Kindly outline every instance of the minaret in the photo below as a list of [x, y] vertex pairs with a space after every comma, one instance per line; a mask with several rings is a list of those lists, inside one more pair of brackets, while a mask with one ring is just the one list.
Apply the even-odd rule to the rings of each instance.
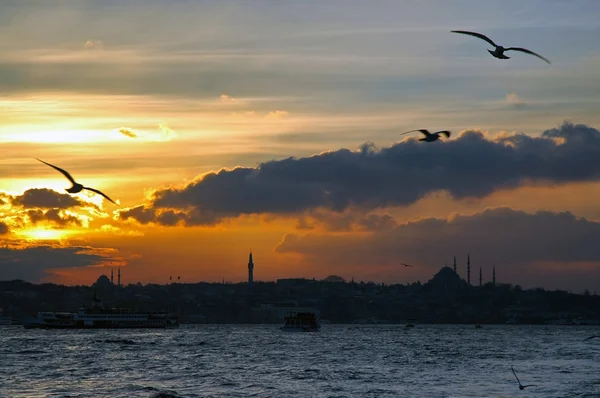
[[111, 269], [111, 284], [114, 285], [114, 271], [115, 270]]
[[254, 265], [253, 260], [252, 253], [251, 251], [249, 255], [248, 270], [248, 285], [250, 285], [250, 287], [253, 283], [253, 275]]
[[457, 256], [454, 256], [453, 269], [456, 274], [457, 272], [456, 257]]
[[494, 287], [496, 284], [496, 280], [495, 265], [493, 268], [493, 276], [492, 283]]
[[120, 266], [118, 269], [118, 287], [121, 287], [121, 275]]
[[480, 265], [479, 276], [479, 287], [482, 287], [482, 269]]
[[467, 267], [467, 281], [469, 285], [471, 284], [470, 281], [470, 270], [471, 272], [470, 263], [470, 254], [468, 254]]

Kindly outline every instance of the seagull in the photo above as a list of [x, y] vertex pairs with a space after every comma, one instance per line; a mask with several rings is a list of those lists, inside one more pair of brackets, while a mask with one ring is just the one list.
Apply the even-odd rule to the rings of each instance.
[[594, 335], [590, 337], [589, 337], [582, 341], [592, 340], [591, 339], [595, 338], [600, 337], [600, 335]]
[[65, 189], [68, 192], [73, 194], [78, 193], [85, 189], [99, 194], [105, 198], [109, 201], [116, 205], [116, 203], [106, 195], [100, 191], [89, 187], [86, 187], [76, 182], [69, 173], [65, 170], [44, 161], [37, 158], [34, 158], [37, 160], [55, 169], [60, 172], [71, 182], [73, 186], [71, 188]]
[[489, 50], [488, 51], [491, 55], [499, 59], [510, 59], [510, 57], [505, 56], [503, 52], [511, 50], [523, 52], [528, 54], [533, 55], [543, 60], [549, 64], [551, 64], [549, 60], [542, 56], [530, 50], [523, 48], [517, 47], [513, 47], [505, 48], [501, 46], [496, 45], [493, 41], [486, 36], [482, 34], [474, 32], [456, 30], [450, 31], [454, 33], [459, 33], [473, 36], [477, 37], [486, 41], [490, 44], [495, 47], [495, 51]]
[[412, 265], [404, 263], [400, 263], [406, 267], [414, 267]]
[[520, 381], [515, 372], [513, 366], [511, 366], [511, 369], [513, 373], [519, 384], [519, 388], [520, 390], [524, 390], [527, 387], [534, 386], [536, 385], [527, 385], [523, 386]]
[[450, 137], [451, 133], [450, 131], [439, 131], [434, 133], [430, 133], [428, 130], [424, 129], [420, 129], [416, 130], [412, 130], [401, 134], [402, 135], [408, 134], [409, 133], [418, 131], [425, 135], [425, 137], [418, 140], [421, 141], [432, 142], [438, 140], [441, 134], [445, 135], [448, 139]]

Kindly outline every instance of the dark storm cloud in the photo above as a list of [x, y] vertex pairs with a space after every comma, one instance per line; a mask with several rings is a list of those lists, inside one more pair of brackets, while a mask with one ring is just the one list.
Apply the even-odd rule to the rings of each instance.
[[62, 247], [39, 246], [17, 249], [8, 247], [0, 248], [0, 279], [4, 280], [21, 279], [28, 281], [36, 282], [45, 276], [49, 270], [61, 268], [77, 268], [90, 266], [99, 264], [110, 259], [110, 258], [98, 253], [93, 253], [93, 248], [80, 246], [74, 247]]
[[5, 223], [0, 221], [0, 235], [5, 235], [9, 233], [10, 231], [8, 225]]
[[180, 216], [174, 216], [187, 225], [214, 223], [225, 217], [235, 217], [243, 214], [266, 213], [291, 214], [317, 208], [342, 211], [350, 207], [373, 209], [394, 205], [410, 205], [431, 191], [446, 190], [456, 199], [485, 197], [497, 190], [515, 188], [532, 182], [553, 184], [580, 181], [596, 181], [600, 179], [600, 131], [587, 126], [565, 123], [560, 128], [545, 131], [539, 138], [521, 134], [487, 140], [481, 132], [469, 131], [447, 142], [423, 143], [412, 139], [378, 150], [371, 144], [365, 144], [357, 151], [342, 149], [304, 158], [290, 158], [265, 162], [254, 168], [239, 168], [211, 173], [182, 189], [171, 188], [157, 191], [149, 207], [140, 207], [119, 213], [122, 219], [133, 218], [143, 222], [161, 222], [160, 217], [166, 209], [178, 209]]
[[504, 207], [487, 210], [470, 216], [460, 215], [447, 220], [430, 218], [381, 230], [367, 236], [310, 234], [304, 235], [288, 234], [275, 251], [282, 253], [302, 253], [325, 262], [340, 264], [376, 265], [381, 263], [394, 264], [413, 261], [425, 266], [429, 265], [435, 269], [450, 261], [453, 255], [461, 255], [463, 263], [468, 252], [480, 263], [514, 263], [527, 264], [538, 262], [595, 262], [600, 265], [600, 223], [577, 218], [569, 212], [557, 213], [542, 211], [532, 214]]
[[28, 189], [21, 195], [13, 197], [11, 201], [13, 205], [19, 205], [28, 208], [54, 208], [63, 209], [80, 206], [88, 206], [90, 205], [79, 200], [68, 194], [62, 194], [50, 189], [42, 188], [36, 188], [32, 189]]

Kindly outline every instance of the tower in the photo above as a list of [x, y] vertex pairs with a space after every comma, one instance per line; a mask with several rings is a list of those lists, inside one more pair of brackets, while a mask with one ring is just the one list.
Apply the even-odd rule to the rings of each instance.
[[479, 287], [482, 287], [482, 269], [480, 265], [479, 274]]
[[495, 265], [493, 268], [493, 276], [492, 283], [494, 287], [496, 284], [496, 280]]
[[454, 256], [453, 269], [456, 274], [457, 272], [456, 257], [457, 256]]
[[470, 254], [468, 254], [467, 267], [467, 281], [469, 285], [471, 284], [470, 281], [470, 273], [471, 269], [470, 264]]
[[111, 269], [111, 278], [110, 280], [112, 285], [114, 285], [114, 271], [115, 270]]
[[118, 269], [118, 287], [121, 287], [121, 275], [120, 266]]
[[251, 251], [249, 255], [248, 270], [248, 285], [252, 285], [253, 283], [253, 275], [254, 265], [253, 260], [252, 253]]

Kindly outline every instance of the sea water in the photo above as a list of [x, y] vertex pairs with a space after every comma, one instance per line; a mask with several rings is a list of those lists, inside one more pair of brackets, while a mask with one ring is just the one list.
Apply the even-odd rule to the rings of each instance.
[[[400, 325], [324, 325], [318, 333], [284, 333], [275, 325], [183, 325], [177, 329], [155, 330], [27, 330], [19, 326], [0, 327], [0, 397], [480, 397], [600, 397], [600, 337], [583, 342], [586, 337], [600, 333], [600, 326], [554, 326], [486, 325], [478, 329], [471, 325], [417, 325], [413, 329]], [[536, 385], [521, 392], [511, 370], [513, 365], [522, 383]]]

